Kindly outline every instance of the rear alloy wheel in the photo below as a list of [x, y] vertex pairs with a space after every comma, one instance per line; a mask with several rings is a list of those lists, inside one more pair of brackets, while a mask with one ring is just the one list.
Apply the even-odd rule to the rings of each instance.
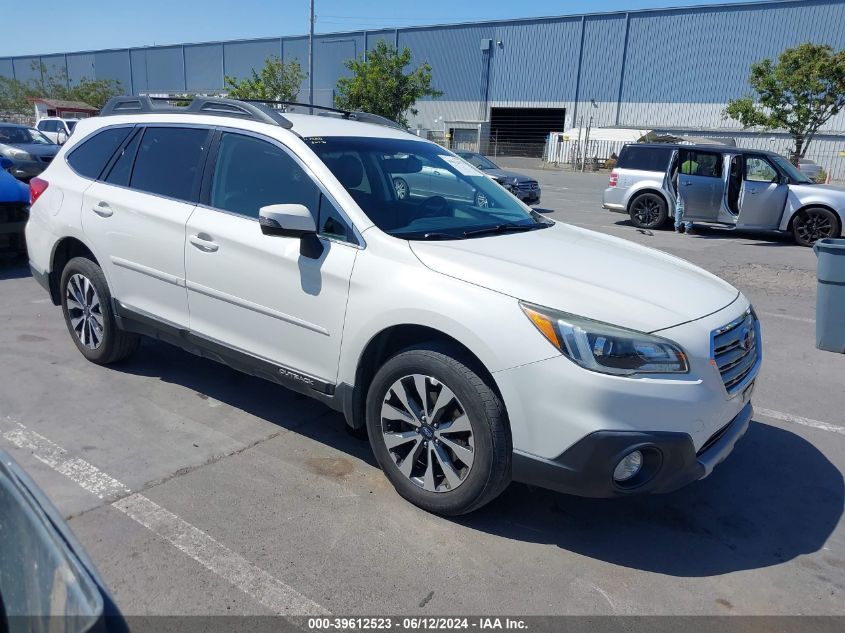
[[378, 370], [369, 387], [366, 406], [366, 420], [370, 442], [377, 461], [400, 495], [423, 509], [443, 515], [464, 514], [482, 506], [499, 495], [510, 482], [512, 445], [504, 407], [496, 393], [473, 367], [474, 363], [444, 344], [431, 343], [403, 351], [391, 358]]
[[402, 178], [393, 178], [394, 190], [395, 188], [396, 198], [399, 200], [403, 200], [407, 199], [410, 195], [410, 189], [408, 183]]
[[631, 202], [629, 211], [632, 222], [637, 228], [650, 229], [654, 229], [658, 228], [664, 224], [668, 217], [667, 205], [665, 200], [661, 196], [651, 193], [646, 193], [638, 196]]
[[838, 237], [840, 233], [839, 221], [835, 214], [828, 209], [817, 207], [804, 210], [797, 215], [793, 222], [793, 233], [795, 241], [800, 245], [811, 247], [820, 239]]
[[68, 262], [62, 272], [60, 285], [62, 310], [69, 333], [80, 352], [90, 361], [99, 364], [108, 364], [124, 359], [137, 349], [139, 342], [139, 335], [120, 330], [114, 317], [111, 294], [103, 272], [96, 263], [85, 257], [75, 257]]

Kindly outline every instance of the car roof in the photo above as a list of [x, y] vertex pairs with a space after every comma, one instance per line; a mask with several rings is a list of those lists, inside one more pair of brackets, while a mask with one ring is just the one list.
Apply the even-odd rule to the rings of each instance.
[[0, 127], [6, 127], [26, 129], [32, 129], [32, 126], [10, 122], [0, 121]]
[[751, 153], [772, 156], [781, 156], [773, 151], [739, 147], [704, 144], [689, 144], [667, 143], [631, 143], [624, 146], [627, 147], [637, 147], [679, 149], [687, 149], [720, 153]]

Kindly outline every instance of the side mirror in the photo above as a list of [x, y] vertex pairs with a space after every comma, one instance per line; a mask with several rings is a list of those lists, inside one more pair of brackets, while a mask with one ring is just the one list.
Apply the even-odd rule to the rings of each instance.
[[68, 137], [67, 133], [63, 130], [59, 130], [57, 134], [57, 142], [60, 146], [67, 142], [68, 138]]
[[10, 159], [5, 156], [0, 156], [0, 170], [7, 170], [11, 168], [14, 164]]
[[302, 204], [277, 204], [263, 207], [259, 209], [259, 222], [262, 232], [266, 235], [293, 237], [300, 238], [309, 234], [316, 234], [317, 230], [315, 222], [311, 212]]

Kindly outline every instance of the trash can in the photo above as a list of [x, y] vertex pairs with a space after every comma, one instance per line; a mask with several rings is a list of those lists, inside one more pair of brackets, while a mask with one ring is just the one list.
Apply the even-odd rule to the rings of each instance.
[[845, 239], [824, 238], [815, 242], [814, 249], [818, 259], [817, 278], [816, 347], [822, 350], [840, 353], [845, 353]]

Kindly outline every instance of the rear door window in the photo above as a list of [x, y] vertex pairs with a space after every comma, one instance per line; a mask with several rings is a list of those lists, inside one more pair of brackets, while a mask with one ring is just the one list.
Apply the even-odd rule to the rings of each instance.
[[82, 176], [93, 179], [97, 179], [111, 158], [114, 153], [127, 137], [132, 129], [131, 126], [105, 129], [95, 134], [70, 151], [67, 158], [67, 162], [74, 171]]
[[680, 152], [680, 169], [682, 174], [692, 176], [696, 176], [720, 178], [722, 174], [722, 158], [721, 154], [709, 152], [703, 152], [695, 150], [682, 150]]
[[179, 200], [193, 201], [196, 196], [204, 153], [209, 143], [210, 133], [209, 129], [177, 127], [147, 127], [142, 137], [132, 171], [130, 188]]
[[673, 147], [659, 147], [628, 145], [623, 148], [618, 161], [617, 167], [625, 169], [648, 171], [665, 172], [668, 168], [673, 151]]
[[142, 136], [143, 130], [139, 130], [128, 143], [127, 143], [118, 151], [118, 155], [114, 164], [105, 179], [105, 182], [121, 186], [128, 186], [135, 157]]

